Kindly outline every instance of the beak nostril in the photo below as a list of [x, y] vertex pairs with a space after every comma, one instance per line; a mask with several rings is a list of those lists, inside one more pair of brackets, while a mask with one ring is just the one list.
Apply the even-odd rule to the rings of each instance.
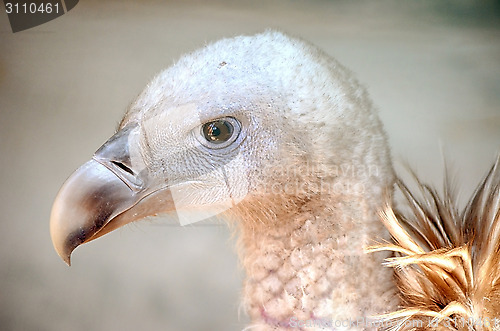
[[132, 175], [135, 175], [133, 171], [128, 167], [122, 163], [118, 161], [111, 161], [112, 164], [118, 167], [124, 171]]

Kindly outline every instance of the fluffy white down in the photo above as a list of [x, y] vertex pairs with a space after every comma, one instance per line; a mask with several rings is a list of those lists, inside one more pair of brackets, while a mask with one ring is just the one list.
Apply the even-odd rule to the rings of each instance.
[[[364, 89], [342, 65], [313, 46], [275, 31], [268, 31], [261, 34], [221, 40], [181, 58], [177, 63], [154, 78], [131, 106], [121, 124], [121, 128], [135, 121], [141, 125], [141, 153], [149, 170], [158, 181], [177, 190], [176, 205], [178, 211], [195, 209], [212, 213], [224, 211], [239, 233], [242, 263], [248, 275], [243, 292], [243, 306], [252, 319], [252, 329], [286, 329], [293, 320], [321, 319], [333, 322], [340, 319], [358, 319], [392, 310], [397, 302], [393, 295], [391, 270], [379, 267], [385, 255], [364, 255], [363, 247], [388, 236], [377, 218], [386, 190], [391, 190], [394, 179], [390, 156], [382, 126]], [[203, 123], [229, 116], [241, 122], [241, 132], [235, 142], [226, 148], [210, 149], [201, 145], [197, 136]], [[360, 329], [372, 327], [360, 324]]]

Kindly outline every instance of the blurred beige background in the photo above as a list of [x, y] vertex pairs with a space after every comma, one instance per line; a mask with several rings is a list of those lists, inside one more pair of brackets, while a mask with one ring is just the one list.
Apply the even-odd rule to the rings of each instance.
[[70, 269], [57, 256], [50, 241], [48, 222], [52, 201], [63, 181], [111, 135], [127, 106], [156, 72], [169, 65], [182, 54], [222, 37], [259, 32], [267, 28], [277, 28], [311, 41], [352, 69], [369, 90], [387, 129], [395, 160], [407, 160], [428, 181], [440, 184], [443, 164], [441, 149], [460, 176], [462, 199], [466, 198], [500, 150], [500, 26], [498, 2], [476, 0], [368, 1], [182, 1], [99, 1], [83, 0], [68, 14], [46, 24], [15, 34], [11, 33], [6, 14], [0, 14], [0, 330], [242, 330], [246, 321], [244, 314], [239, 314], [239, 289], [242, 277], [229, 231], [223, 226], [197, 224], [189, 227], [166, 226], [159, 220], [130, 225], [75, 251]]

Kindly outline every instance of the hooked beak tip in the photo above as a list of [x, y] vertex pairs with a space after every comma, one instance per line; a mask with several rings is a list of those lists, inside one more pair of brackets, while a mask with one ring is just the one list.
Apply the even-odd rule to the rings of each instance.
[[73, 251], [77, 246], [71, 245], [68, 238], [60, 238], [61, 232], [57, 231], [58, 219], [53, 216], [54, 212], [53, 209], [50, 221], [50, 232], [53, 245], [56, 252], [63, 261], [69, 266], [71, 266], [71, 255]]
[[71, 266], [71, 255], [74, 248], [70, 248], [70, 246], [63, 245], [63, 246], [58, 245], [54, 239], [52, 239], [53, 245], [56, 252], [63, 261], [69, 266]]
[[67, 254], [69, 255], [59, 255], [64, 262], [70, 267], [71, 265], [71, 253]]

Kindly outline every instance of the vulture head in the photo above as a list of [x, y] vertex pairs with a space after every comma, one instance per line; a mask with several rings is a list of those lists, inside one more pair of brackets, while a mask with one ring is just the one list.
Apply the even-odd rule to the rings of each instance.
[[[130, 106], [114, 135], [99, 148], [91, 159], [70, 176], [58, 193], [51, 212], [50, 231], [56, 252], [67, 264], [74, 249], [128, 223], [159, 214], [173, 214], [183, 225], [218, 215], [228, 220], [238, 232], [241, 258], [247, 274], [243, 292], [243, 303], [254, 324], [278, 327], [312, 318], [357, 318], [389, 311], [396, 306], [391, 269], [379, 267], [387, 253], [363, 254], [363, 248], [377, 240], [387, 239], [388, 235], [377, 215], [386, 193], [391, 191], [394, 180], [385, 134], [366, 92], [343, 66], [310, 44], [274, 31], [221, 40], [183, 57], [174, 65], [158, 74]], [[372, 287], [373, 279], [383, 285]]]

